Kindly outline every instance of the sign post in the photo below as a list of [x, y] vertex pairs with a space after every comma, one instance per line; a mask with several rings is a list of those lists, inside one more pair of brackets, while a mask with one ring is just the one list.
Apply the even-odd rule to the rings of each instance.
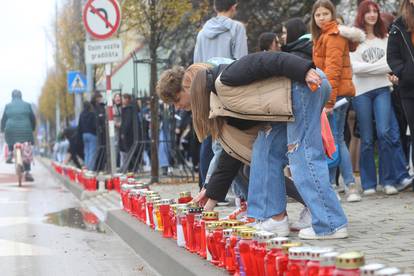
[[103, 41], [89, 41], [85, 43], [85, 62], [88, 64], [105, 64], [106, 91], [107, 107], [106, 111], [107, 119], [107, 132], [109, 139], [107, 146], [107, 163], [110, 173], [114, 174], [116, 170], [115, 139], [115, 127], [113, 117], [112, 95], [111, 84], [111, 63], [122, 60], [122, 42], [119, 40], [106, 40], [116, 33], [120, 25], [121, 15], [119, 4], [116, 0], [88, 0], [83, 9], [83, 21], [86, 31], [94, 38]]

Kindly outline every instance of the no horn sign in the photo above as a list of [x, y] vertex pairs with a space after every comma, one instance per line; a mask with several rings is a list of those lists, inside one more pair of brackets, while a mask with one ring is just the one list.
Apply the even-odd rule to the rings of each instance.
[[83, 10], [83, 21], [86, 31], [93, 37], [97, 39], [106, 39], [112, 36], [118, 29], [120, 25], [121, 15], [119, 4], [116, 0], [88, 0]]

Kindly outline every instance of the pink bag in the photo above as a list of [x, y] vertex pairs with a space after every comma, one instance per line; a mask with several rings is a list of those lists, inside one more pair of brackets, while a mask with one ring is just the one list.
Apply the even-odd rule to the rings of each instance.
[[326, 154], [328, 158], [332, 159], [334, 153], [336, 152], [336, 148], [334, 139], [329, 122], [327, 116], [325, 112], [322, 112], [321, 117], [321, 132], [324, 149]]

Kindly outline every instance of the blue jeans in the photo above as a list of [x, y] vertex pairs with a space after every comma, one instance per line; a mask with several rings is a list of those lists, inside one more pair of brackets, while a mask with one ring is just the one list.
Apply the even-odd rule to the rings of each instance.
[[347, 218], [330, 184], [328, 168], [322, 142], [320, 120], [322, 108], [329, 97], [331, 88], [328, 81], [322, 71], [318, 71], [323, 78], [323, 82], [320, 89], [312, 93], [307, 86], [299, 83], [292, 82], [292, 101], [295, 121], [287, 123], [272, 123], [272, 128], [270, 132], [261, 131], [253, 146], [248, 199], [248, 216], [258, 219], [265, 219], [283, 212], [286, 208], [286, 196], [283, 169], [287, 162], [289, 163], [294, 183], [312, 215], [312, 227], [317, 235], [325, 235], [330, 234], [343, 227], [347, 224]]
[[361, 141], [360, 156], [360, 164], [361, 182], [363, 190], [371, 189], [375, 189], [377, 185], [377, 176], [374, 155], [375, 142], [374, 139], [374, 125], [378, 138], [379, 170], [379, 183], [382, 185], [394, 185], [399, 183], [404, 178], [409, 176], [406, 168], [407, 162], [405, 158], [400, 140], [399, 129], [398, 123], [391, 103], [391, 93], [389, 87], [383, 87], [368, 92], [354, 98], [353, 102], [353, 106], [356, 112], [360, 130]]
[[[355, 183], [355, 179], [353, 175], [353, 170], [349, 150], [345, 142], [344, 138], [344, 134], [346, 118], [349, 102], [335, 109], [334, 110], [333, 115], [327, 115], [332, 129], [335, 142], [339, 146], [340, 161], [339, 166], [342, 177], [344, 181], [344, 184], [348, 186], [351, 183]], [[329, 168], [330, 180], [331, 184], [335, 183], [336, 175], [337, 171], [337, 167]], [[335, 117], [335, 124], [332, 122]], [[339, 96], [337, 100], [342, 99]]]
[[93, 170], [94, 168], [94, 155], [96, 151], [97, 137], [96, 135], [89, 133], [83, 133], [82, 136], [83, 141], [84, 145], [84, 158], [85, 158], [84, 162], [88, 170]]

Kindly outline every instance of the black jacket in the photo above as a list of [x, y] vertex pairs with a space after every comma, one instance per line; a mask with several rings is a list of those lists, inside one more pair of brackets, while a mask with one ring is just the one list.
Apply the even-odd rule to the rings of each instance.
[[[288, 53], [278, 52], [258, 52], [243, 57], [228, 65], [220, 65], [212, 69], [211, 72], [212, 76], [207, 82], [207, 86], [209, 86], [213, 92], [217, 94], [214, 86], [214, 82], [221, 73], [220, 81], [221, 80], [223, 84], [230, 86], [237, 86], [246, 85], [256, 81], [275, 76], [284, 76], [292, 80], [304, 83], [306, 74], [310, 69], [315, 67], [312, 61]], [[227, 121], [230, 125], [242, 130], [248, 129], [259, 123], [256, 121], [251, 121], [228, 117]]]
[[306, 38], [302, 38], [285, 45], [282, 46], [282, 51], [285, 52], [293, 54], [300, 57], [308, 60], [312, 60], [312, 50], [313, 44], [310, 40]]
[[96, 127], [97, 125], [95, 113], [91, 111], [89, 111], [83, 110], [85, 111], [82, 111], [79, 117], [78, 130], [79, 134], [81, 135], [85, 133], [89, 133], [95, 135], [96, 135]]
[[393, 24], [391, 28], [388, 41], [387, 54], [387, 61], [394, 74], [399, 78], [399, 85], [402, 98], [414, 98], [414, 47], [411, 40], [411, 33], [408, 32], [406, 26], [400, 16]]
[[120, 128], [119, 145], [120, 151], [124, 152], [128, 152], [131, 147], [133, 143], [133, 128], [134, 116], [137, 116], [132, 105], [129, 105], [122, 108], [121, 117], [121, 124]]
[[230, 86], [237, 86], [246, 85], [256, 81], [275, 76], [284, 76], [292, 80], [304, 83], [306, 74], [311, 68], [315, 68], [313, 62], [288, 53], [278, 52], [258, 52], [243, 57], [227, 66], [222, 73], [220, 80], [221, 80], [223, 84]]

